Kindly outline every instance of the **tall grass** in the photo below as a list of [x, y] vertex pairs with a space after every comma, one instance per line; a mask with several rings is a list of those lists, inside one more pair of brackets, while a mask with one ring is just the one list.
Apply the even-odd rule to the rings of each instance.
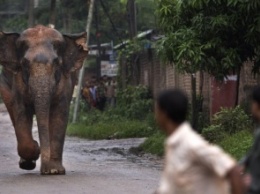
[[244, 130], [232, 135], [227, 135], [219, 144], [225, 151], [229, 153], [235, 158], [238, 160], [240, 160], [248, 151], [251, 147], [253, 142], [253, 137], [251, 132], [247, 130], [248, 131]]
[[[236, 159], [239, 160], [246, 154], [251, 147], [253, 142], [253, 137], [251, 131], [247, 130], [243, 130], [232, 135], [227, 135], [220, 141], [215, 143], [221, 147], [228, 153]], [[156, 133], [148, 138], [140, 147], [143, 151], [161, 156], [163, 155], [164, 151], [164, 143], [165, 137], [164, 135], [160, 133]]]
[[76, 136], [84, 138], [97, 140], [101, 139], [116, 138], [128, 138], [143, 137], [147, 137], [154, 133], [154, 129], [149, 126], [146, 122], [134, 120], [126, 120], [122, 119], [124, 120], [102, 122], [98, 122], [91, 125], [87, 125], [83, 123], [77, 124], [70, 124], [68, 128], [67, 134], [72, 136]]
[[161, 133], [157, 132], [151, 136], [141, 145], [140, 146], [141, 150], [148, 153], [154, 154], [160, 156], [162, 156], [164, 153], [164, 144], [165, 136]]

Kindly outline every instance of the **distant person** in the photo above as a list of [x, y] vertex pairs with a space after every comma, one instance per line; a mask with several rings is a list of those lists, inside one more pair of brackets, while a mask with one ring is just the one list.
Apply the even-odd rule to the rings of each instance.
[[102, 78], [104, 83], [107, 83], [108, 81], [108, 76], [107, 75], [103, 75]]
[[[247, 194], [260, 194], [260, 131], [259, 126], [256, 130], [254, 143], [251, 150], [242, 162], [246, 171], [250, 174], [246, 175], [245, 174], [245, 179], [246, 183], [248, 186], [248, 190]], [[251, 110], [253, 118], [254, 118], [258, 125], [260, 124], [260, 87], [258, 86], [253, 90], [252, 95], [252, 103]]]
[[91, 98], [91, 107], [96, 107], [97, 103], [97, 85], [96, 87], [95, 83], [92, 82], [90, 85], [89, 89]]
[[82, 90], [82, 95], [84, 99], [89, 106], [91, 105], [91, 96], [89, 88], [90, 86], [89, 87], [89, 82], [86, 82], [85, 85]]
[[118, 88], [117, 83], [116, 77], [113, 77], [112, 80], [112, 84], [114, 91], [114, 95], [112, 99], [112, 102], [113, 106], [116, 106], [117, 100], [117, 86]]
[[113, 107], [114, 105], [113, 101], [115, 96], [115, 90], [113, 85], [112, 82], [111, 78], [110, 78], [106, 85], [106, 95], [107, 103], [109, 107]]
[[105, 85], [103, 81], [103, 79], [101, 79], [98, 84], [97, 91], [97, 107], [100, 111], [104, 111], [106, 103], [106, 89]]
[[185, 120], [188, 112], [188, 99], [180, 90], [168, 90], [161, 93], [157, 99], [156, 110], [156, 119], [162, 130], [168, 137], [166, 141], [165, 160], [165, 165], [160, 184], [156, 194], [245, 194], [239, 169], [236, 164], [235, 160], [218, 147], [210, 144], [192, 129], [191, 125]]

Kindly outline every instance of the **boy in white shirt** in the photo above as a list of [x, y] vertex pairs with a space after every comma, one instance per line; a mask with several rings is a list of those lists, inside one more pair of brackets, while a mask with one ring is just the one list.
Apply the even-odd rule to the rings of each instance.
[[211, 145], [195, 132], [186, 120], [186, 116], [188, 111], [188, 99], [180, 90], [168, 90], [161, 93], [157, 99], [156, 110], [156, 119], [162, 130], [166, 133], [168, 137], [166, 141], [165, 160], [165, 165], [159, 188], [156, 192], [156, 194], [244, 194], [244, 187], [242, 183], [242, 178], [239, 169], [236, 164], [235, 160], [218, 147]]

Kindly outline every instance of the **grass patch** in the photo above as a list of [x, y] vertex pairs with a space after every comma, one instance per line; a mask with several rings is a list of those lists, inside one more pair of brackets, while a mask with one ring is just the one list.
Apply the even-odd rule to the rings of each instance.
[[[144, 143], [137, 149], [139, 149], [145, 152], [157, 155], [162, 156], [164, 152], [164, 144], [165, 136], [159, 132], [158, 128], [154, 119], [154, 115], [151, 111], [151, 99], [148, 98], [148, 91], [144, 88], [138, 86], [137, 90], [130, 88], [120, 93], [121, 97], [119, 101], [120, 102], [116, 108], [105, 110], [107, 111], [102, 112], [95, 110], [89, 110], [85, 103], [82, 101], [80, 105], [80, 116], [77, 124], [70, 124], [68, 128], [67, 134], [73, 136], [96, 140], [115, 138], [125, 138], [148, 137]], [[212, 143], [220, 145], [227, 152], [237, 159], [240, 159], [248, 150], [252, 144], [252, 135], [250, 131], [246, 131], [243, 129], [252, 128], [251, 123], [249, 118], [239, 106], [234, 109], [223, 109], [213, 117], [213, 124], [203, 129], [202, 135]]]
[[160, 156], [162, 156], [164, 153], [164, 144], [165, 136], [161, 133], [157, 132], [157, 133], [153, 135], [148, 138], [147, 139], [140, 147], [142, 151], [153, 154]]
[[[252, 132], [244, 130], [232, 135], [226, 135], [221, 141], [216, 143], [220, 146], [228, 153], [238, 160], [240, 160], [247, 152], [251, 147], [253, 142]], [[142, 151], [153, 154], [161, 156], [164, 154], [164, 144], [165, 136], [162, 134], [158, 132], [147, 139], [140, 147]]]
[[245, 131], [241, 131], [233, 135], [229, 136], [227, 135], [219, 144], [225, 151], [229, 153], [235, 158], [238, 160], [240, 160], [247, 152], [251, 147], [253, 142], [253, 137], [251, 132], [249, 131], [243, 130]]
[[152, 128], [145, 122], [134, 120], [117, 120], [119, 121], [98, 122], [95, 124], [90, 125], [82, 124], [70, 124], [68, 128], [67, 134], [71, 136], [76, 136], [84, 138], [97, 140], [111, 138], [126, 138], [145, 137], [149, 136], [153, 133], [154, 129]]

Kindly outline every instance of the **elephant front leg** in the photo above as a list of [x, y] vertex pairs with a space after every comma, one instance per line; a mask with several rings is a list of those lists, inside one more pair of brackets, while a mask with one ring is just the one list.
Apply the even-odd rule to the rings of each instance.
[[13, 102], [11, 89], [6, 85], [8, 84], [3, 83], [2, 79], [1, 81], [1, 75], [0, 78], [0, 94], [4, 103], [6, 107], [12, 122], [13, 126], [15, 126], [14, 120], [13, 109]]
[[51, 175], [62, 175], [66, 173], [65, 169], [62, 164], [63, 149], [68, 118], [69, 111], [68, 106], [64, 104], [66, 103], [61, 102], [60, 104], [56, 106], [51, 108], [50, 115], [49, 125], [50, 133], [50, 147], [51, 145], [50, 152], [50, 161], [45, 166], [45, 170], [43, 167], [42, 171], [42, 174]]
[[32, 119], [33, 117], [32, 113], [31, 113], [21, 106], [19, 106], [19, 109], [16, 105], [17, 108], [16, 111], [12, 111], [14, 112], [15, 124], [15, 130], [18, 144], [17, 148], [18, 150], [18, 154], [21, 158], [19, 164], [20, 168], [26, 170], [33, 170], [36, 166], [36, 161], [39, 157], [40, 153], [40, 149], [38, 144], [37, 142], [33, 140], [32, 133]]

